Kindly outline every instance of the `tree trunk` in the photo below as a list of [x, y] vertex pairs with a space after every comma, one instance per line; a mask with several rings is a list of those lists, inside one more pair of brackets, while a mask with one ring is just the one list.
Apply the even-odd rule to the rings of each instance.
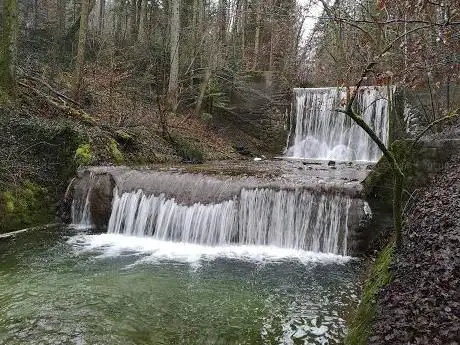
[[227, 7], [228, 5], [227, 0], [219, 0], [219, 10], [218, 8], [219, 14], [219, 25], [218, 23], [219, 31], [219, 40], [221, 43], [225, 43], [226, 38], [227, 20]]
[[141, 0], [141, 6], [139, 20], [138, 37], [138, 41], [141, 42], [145, 42], [146, 40], [146, 36], [147, 32], [146, 28], [147, 26], [148, 10], [147, 8], [148, 4], [148, 0]]
[[80, 92], [83, 75], [84, 61], [87, 28], [88, 18], [90, 7], [90, 0], [82, 0], [80, 19], [80, 24], [77, 53], [74, 75], [74, 81], [73, 90], [74, 98], [78, 101], [80, 97]]
[[191, 41], [192, 39], [191, 52], [190, 56], [192, 61], [193, 61], [195, 54], [196, 45], [197, 29], [197, 14], [199, 10], [198, 7], [198, 0], [193, 0], [192, 15], [191, 24], [192, 36]]
[[52, 65], [51, 71], [53, 76], [58, 72], [59, 64], [63, 49], [64, 49], [63, 44], [62, 36], [65, 31], [66, 15], [65, 0], [56, 0], [56, 23], [54, 35], [54, 48], [52, 54], [54, 61]]
[[198, 0], [198, 15], [197, 22], [199, 34], [200, 36], [203, 34], [204, 28], [205, 8], [204, 0]]
[[99, 34], [102, 35], [105, 27], [105, 6], [106, 0], [100, 0], [99, 9], [99, 23], [98, 27], [99, 31]]
[[178, 95], [178, 89], [179, 67], [179, 47], [180, 25], [180, 0], [171, 0], [170, 31], [170, 69], [168, 91], [167, 100], [169, 109], [173, 111], [177, 111]]
[[39, 16], [38, 13], [38, 0], [34, 0], [34, 4], [33, 22], [33, 28], [35, 31], [38, 27]]
[[206, 93], [206, 90], [208, 86], [212, 74], [211, 67], [207, 67], [209, 68], [206, 68], [204, 78], [200, 89], [200, 93], [197, 99], [196, 105], [195, 108], [195, 116], [197, 117], [200, 115], [203, 101]]
[[261, 11], [259, 1], [256, 1], [255, 5], [256, 17], [256, 25], [255, 32], [254, 47], [253, 66], [253, 70], [256, 70], [258, 66], [259, 47], [260, 43], [260, 31]]
[[388, 149], [372, 128], [366, 123], [361, 115], [355, 113], [353, 109], [353, 105], [359, 90], [363, 82], [376, 63], [372, 62], [367, 66], [355, 88], [351, 96], [347, 102], [347, 104], [344, 110], [339, 109], [338, 111], [347, 115], [359, 126], [363, 129], [380, 149], [387, 160], [393, 173], [393, 209], [394, 227], [396, 238], [396, 243], [398, 247], [402, 244], [402, 199], [403, 187], [405, 180], [404, 172], [402, 171], [398, 161], [392, 151]]
[[239, 32], [240, 23], [242, 12], [241, 3], [243, 2], [240, 0], [235, 0], [235, 14], [233, 15], [233, 19], [231, 28], [229, 30], [232, 36], [232, 38], [235, 38]]
[[136, 35], [134, 38], [135, 42], [139, 37], [140, 25], [142, 13], [142, 6], [143, 0], [137, 0], [136, 20], [136, 32], [135, 30]]
[[[64, 39], [70, 41], [68, 40], [73, 40], [77, 32], [79, 31], [81, 23], [81, 8], [80, 10], [80, 14], [77, 18], [76, 14], [74, 14], [74, 21], [72, 25], [70, 27], [65, 35]], [[96, 1], [96, 0], [90, 0], [89, 2], [88, 15], [92, 10], [95, 5]], [[74, 7], [74, 11], [75, 13], [75, 9]]]
[[0, 102], [2, 98], [1, 92], [10, 97], [14, 97], [16, 89], [15, 81], [16, 59], [16, 45], [18, 21], [17, 5], [16, 0], [4, 0], [2, 18], [2, 32], [0, 38], [1, 39], [0, 46]]
[[134, 42], [136, 40], [137, 36], [136, 30], [137, 26], [137, 1], [135, 0], [131, 0], [130, 19], [130, 28], [129, 37], [132, 42]]
[[[204, 0], [198, 0], [197, 19], [197, 26], [198, 36], [197, 34], [198, 39], [197, 40], [202, 38], [204, 34], [204, 19], [206, 16], [205, 10], [205, 5]], [[198, 66], [203, 66], [203, 59], [204, 61], [202, 54], [200, 53], [204, 52], [202, 50], [198, 53], [199, 61]]]
[[270, 13], [269, 17], [270, 33], [270, 46], [269, 59], [268, 70], [271, 71], [273, 70], [274, 58], [274, 21], [273, 19], [274, 5], [273, 1], [271, 1], [269, 9]]
[[60, 38], [65, 31], [65, 21], [66, 17], [65, 4], [65, 0], [57, 0], [56, 2], [56, 6], [57, 26], [57, 31], [55, 35], [56, 38]]
[[202, 35], [198, 31], [197, 19], [199, 10], [198, 0], [193, 0], [192, 11], [192, 16], [190, 25], [191, 35], [191, 44], [189, 57], [190, 65], [189, 69], [193, 72], [190, 75], [190, 84], [193, 88], [194, 85], [195, 71], [196, 59], [197, 45], [197, 37], [199, 37]]
[[245, 42], [246, 37], [245, 36], [245, 32], [247, 13], [247, 2], [246, 0], [242, 0], [242, 15], [240, 20], [241, 22], [241, 58], [243, 66], [247, 67], [247, 65], [245, 59], [245, 51], [246, 47]]
[[120, 43], [122, 39], [122, 34], [123, 8], [122, 1], [120, 0], [115, 0], [115, 7], [113, 11], [114, 34], [114, 35], [116, 43]]

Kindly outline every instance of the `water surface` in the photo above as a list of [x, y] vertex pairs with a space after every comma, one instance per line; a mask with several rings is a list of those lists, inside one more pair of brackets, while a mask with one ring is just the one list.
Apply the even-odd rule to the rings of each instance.
[[80, 230], [56, 228], [27, 233], [0, 242], [0, 344], [188, 344], [340, 344], [345, 332], [344, 316], [356, 305], [358, 263], [338, 256], [272, 248], [260, 248], [248, 246], [208, 247], [188, 245], [117, 235], [91, 235]]

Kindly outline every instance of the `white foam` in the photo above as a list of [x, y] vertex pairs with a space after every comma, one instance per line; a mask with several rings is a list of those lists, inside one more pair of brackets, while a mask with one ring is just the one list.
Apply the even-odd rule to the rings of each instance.
[[157, 195], [145, 195], [141, 189], [136, 192], [119, 194], [115, 188], [112, 210], [107, 233], [112, 234], [120, 234], [132, 236], [147, 236], [162, 241], [173, 241], [212, 247], [226, 246], [236, 244], [243, 246], [271, 246], [289, 249], [346, 255], [347, 249], [348, 215], [352, 199], [341, 195], [317, 195], [305, 190], [278, 190], [263, 188], [255, 189], [242, 189], [239, 197], [216, 204], [203, 204], [183, 205], [163, 194]]
[[234, 259], [258, 263], [288, 261], [297, 261], [305, 264], [313, 262], [328, 263], [344, 263], [350, 261], [352, 257], [325, 253], [317, 253], [306, 251], [268, 246], [236, 245], [214, 246], [207, 246], [203, 245], [159, 240], [149, 237], [138, 237], [115, 234], [86, 235], [82, 234], [71, 237], [68, 241], [78, 252], [94, 252], [98, 253], [103, 257], [120, 256], [127, 252], [137, 255], [142, 255], [141, 262], [176, 261], [194, 264], [204, 261], [210, 261], [220, 258]]

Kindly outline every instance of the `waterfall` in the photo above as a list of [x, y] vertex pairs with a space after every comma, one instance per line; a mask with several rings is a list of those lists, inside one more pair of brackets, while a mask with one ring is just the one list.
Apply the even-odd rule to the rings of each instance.
[[[344, 114], [338, 113], [336, 109], [343, 106], [347, 98], [347, 88], [295, 88], [294, 92], [295, 102], [293, 109], [291, 122], [292, 126], [289, 141], [290, 146], [285, 155], [289, 157], [327, 160], [350, 161], [376, 161], [382, 156], [381, 152], [377, 146], [360, 127]], [[389, 128], [389, 101], [388, 86], [363, 87], [359, 90], [354, 106], [357, 114], [361, 114], [366, 123], [372, 128], [383, 142], [387, 145]]]
[[83, 228], [89, 228], [93, 227], [93, 223], [91, 218], [90, 207], [90, 195], [92, 190], [94, 186], [95, 178], [95, 174], [92, 172], [90, 172], [89, 177], [88, 188], [83, 189], [79, 190], [75, 190], [75, 193], [84, 194], [82, 195], [75, 195], [72, 201], [71, 209], [72, 223], [75, 227], [76, 226]]
[[147, 195], [141, 190], [121, 194], [115, 189], [112, 211], [107, 232], [134, 236], [151, 236], [155, 239], [212, 246], [221, 246], [233, 244], [246, 245], [265, 245], [327, 253], [347, 255], [348, 215], [352, 199], [341, 195], [318, 195], [302, 189], [282, 189], [256, 188], [254, 189], [242, 189], [239, 195], [232, 199], [213, 204], [196, 203], [189, 205], [180, 204], [173, 198], [167, 198], [164, 193]]

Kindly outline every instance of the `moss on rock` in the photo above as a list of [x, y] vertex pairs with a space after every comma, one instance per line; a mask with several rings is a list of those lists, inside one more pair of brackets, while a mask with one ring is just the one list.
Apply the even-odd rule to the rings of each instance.
[[56, 210], [55, 206], [62, 197], [71, 177], [75, 174], [76, 164], [74, 159], [76, 150], [83, 136], [83, 130], [68, 120], [43, 119], [21, 113], [15, 108], [0, 107], [0, 165], [0, 232], [18, 230], [22, 228], [35, 226], [53, 221]]
[[50, 198], [48, 190], [44, 187], [27, 180], [18, 185], [10, 187], [0, 195], [0, 225], [0, 233], [44, 224], [51, 222], [54, 217], [53, 203]]
[[[363, 182], [365, 195], [370, 199], [376, 199], [386, 208], [391, 209], [393, 196], [393, 172], [385, 156], [382, 156], [375, 166], [373, 170], [366, 178]], [[419, 149], [417, 148], [412, 149], [413, 140], [396, 140], [390, 145], [390, 150], [394, 155], [398, 163], [406, 178], [405, 185], [406, 188], [411, 189], [413, 184], [413, 180], [416, 175], [416, 163], [419, 151]]]
[[196, 144], [189, 140], [185, 138], [174, 135], [172, 145], [173, 143], [177, 155], [181, 157], [184, 162], [191, 163], [203, 163], [205, 159], [203, 151]]
[[78, 148], [76, 149], [74, 158], [76, 163], [79, 165], [90, 165], [94, 158], [91, 146], [89, 143], [85, 143], [78, 146]]
[[111, 155], [113, 159], [116, 164], [120, 164], [124, 161], [124, 157], [118, 146], [118, 144], [115, 139], [110, 139], [109, 146], [109, 148]]
[[394, 249], [394, 243], [392, 240], [379, 254], [371, 268], [369, 275], [365, 283], [360, 303], [355, 313], [353, 313], [349, 323], [349, 330], [344, 342], [347, 345], [366, 345], [371, 332], [372, 323], [376, 312], [377, 298], [380, 290], [388, 284], [392, 278], [390, 267], [393, 259]]
[[118, 140], [123, 144], [131, 144], [135, 141], [134, 140], [133, 134], [132, 134], [125, 130], [119, 129], [114, 132], [115, 135], [117, 140]]

